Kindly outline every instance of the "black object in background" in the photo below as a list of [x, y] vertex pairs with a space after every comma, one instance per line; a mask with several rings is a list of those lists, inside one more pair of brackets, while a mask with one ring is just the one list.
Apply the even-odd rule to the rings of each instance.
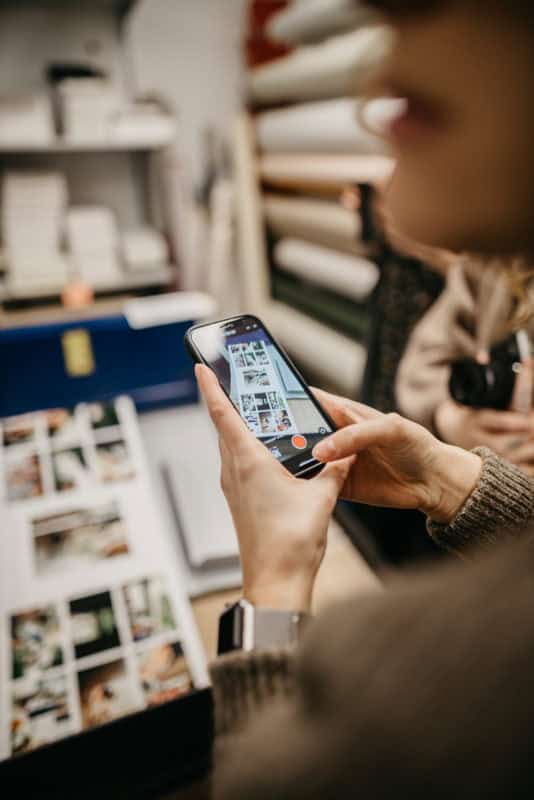
[[512, 399], [517, 375], [514, 366], [521, 361], [516, 337], [515, 335], [491, 349], [489, 365], [480, 364], [472, 359], [463, 359], [452, 363], [449, 385], [449, 391], [453, 399], [458, 403], [469, 407], [493, 409], [504, 411], [509, 409]]
[[210, 768], [213, 731], [212, 696], [210, 690], [205, 689], [156, 707], [133, 714], [110, 723], [75, 735], [0, 763], [0, 785], [2, 798], [53, 800], [137, 800], [144, 798], [151, 800], [172, 794], [178, 799], [182, 793], [176, 791], [207, 775]]

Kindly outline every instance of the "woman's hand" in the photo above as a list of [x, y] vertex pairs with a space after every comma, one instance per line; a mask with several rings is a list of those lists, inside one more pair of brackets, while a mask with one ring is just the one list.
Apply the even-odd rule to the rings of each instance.
[[314, 389], [315, 396], [341, 430], [316, 446], [313, 454], [322, 462], [329, 462], [352, 455], [356, 457], [343, 488], [342, 495], [347, 499], [371, 505], [399, 508], [418, 509], [432, 517], [435, 521], [447, 523], [453, 519], [475, 487], [481, 472], [481, 459], [476, 455], [442, 443], [424, 428], [395, 414], [384, 414], [358, 403]]
[[522, 452], [522, 446], [527, 444], [534, 431], [534, 417], [512, 411], [503, 411], [473, 408], [457, 404], [451, 399], [447, 399], [437, 407], [434, 420], [437, 432], [444, 441], [468, 450], [478, 446], [487, 446], [501, 456], [510, 460], [514, 460], [514, 451]]
[[266, 607], [299, 610], [309, 610], [314, 580], [324, 554], [330, 517], [353, 460], [348, 458], [327, 466], [317, 477], [310, 480], [297, 479], [288, 472], [249, 431], [220, 387], [215, 375], [206, 366], [197, 365], [196, 376], [211, 417], [218, 432], [221, 457], [221, 484], [231, 511], [238, 537], [243, 571], [244, 595], [253, 604]]

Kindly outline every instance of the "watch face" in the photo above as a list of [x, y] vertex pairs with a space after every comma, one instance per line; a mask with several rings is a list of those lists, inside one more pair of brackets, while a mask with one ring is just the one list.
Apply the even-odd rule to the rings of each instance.
[[222, 613], [219, 621], [218, 644], [218, 654], [221, 655], [241, 648], [242, 644], [242, 622], [243, 610], [239, 604], [236, 604], [231, 607]]

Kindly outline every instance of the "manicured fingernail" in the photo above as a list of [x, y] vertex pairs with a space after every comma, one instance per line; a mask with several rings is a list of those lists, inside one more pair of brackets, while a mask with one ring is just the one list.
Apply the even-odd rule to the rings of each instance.
[[326, 460], [336, 454], [336, 448], [334, 443], [332, 439], [327, 439], [317, 445], [313, 450], [312, 455], [319, 460]]

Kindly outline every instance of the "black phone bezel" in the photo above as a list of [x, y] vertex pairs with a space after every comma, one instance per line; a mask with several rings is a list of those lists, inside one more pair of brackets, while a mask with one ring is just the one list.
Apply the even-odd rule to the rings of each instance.
[[[307, 395], [333, 431], [338, 430], [336, 425], [311, 392], [308, 384], [285, 350], [262, 320], [252, 314], [242, 314], [219, 320], [196, 324], [190, 327], [186, 333], [184, 339], [186, 350], [195, 362], [204, 364], [211, 368], [196, 345], [193, 339], [193, 334], [200, 329], [213, 326], [226, 326], [237, 321], [245, 321], [249, 320], [261, 327], [266, 332], [288, 366], [295, 374], [305, 388]], [[324, 464], [314, 459], [305, 470], [298, 470], [299, 461], [307, 454], [311, 454], [311, 450], [307, 449], [292, 458], [280, 463], [293, 475], [300, 478], [311, 478], [323, 470]], [[232, 404], [237, 414], [242, 418], [226, 390], [219, 380], [219, 384]]]

